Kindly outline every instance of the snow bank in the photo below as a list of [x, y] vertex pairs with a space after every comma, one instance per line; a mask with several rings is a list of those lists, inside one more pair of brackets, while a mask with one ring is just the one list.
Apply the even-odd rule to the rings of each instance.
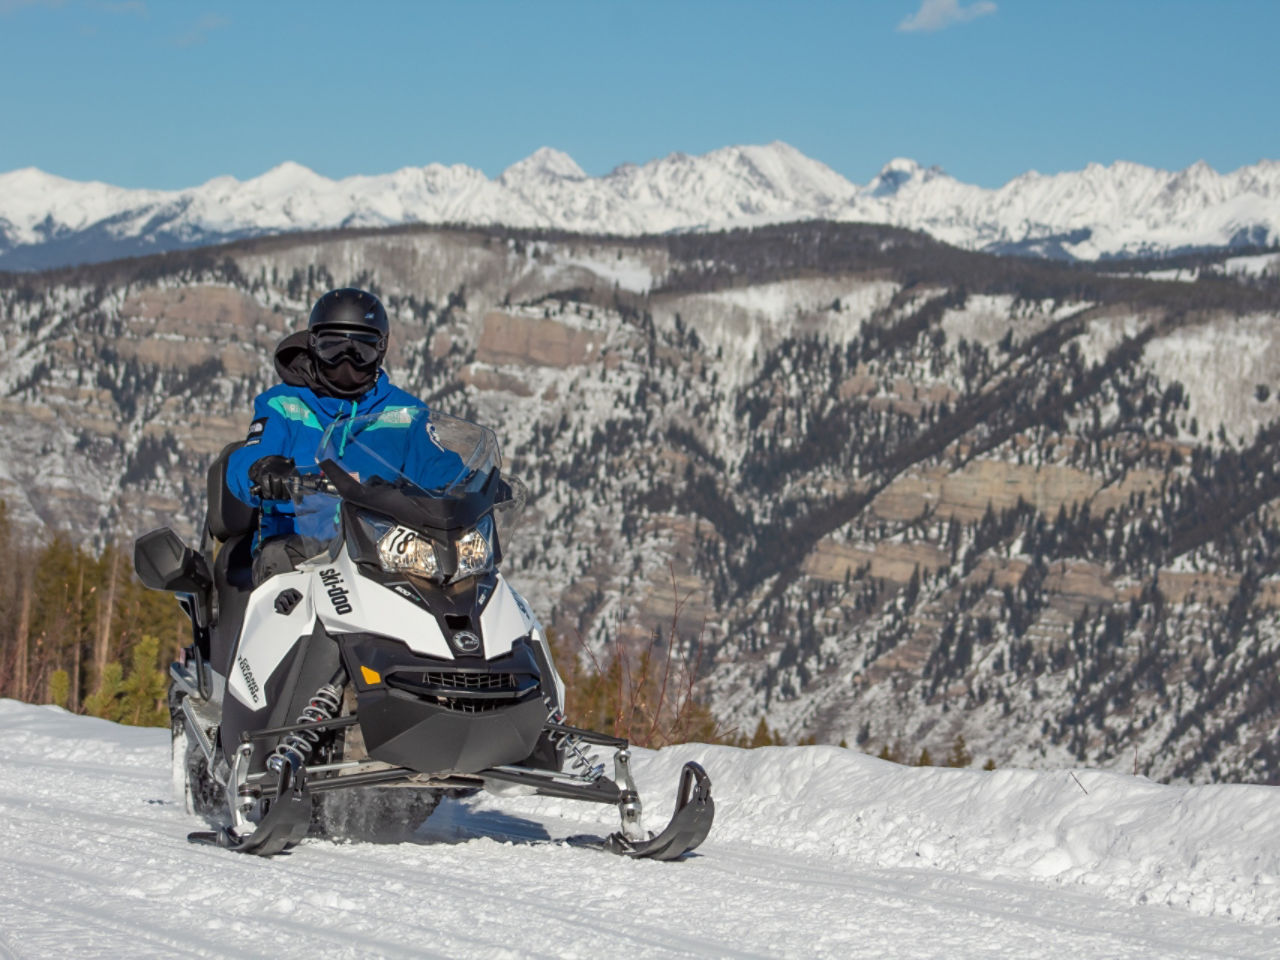
[[[668, 792], [685, 760], [696, 759], [712, 774], [718, 815], [712, 837], [717, 843], [762, 844], [793, 852], [836, 858], [863, 867], [927, 867], [982, 877], [1088, 886], [1127, 903], [1163, 903], [1206, 915], [1222, 915], [1252, 922], [1280, 922], [1280, 789], [1263, 786], [1223, 785], [1180, 787], [1159, 785], [1142, 778], [1091, 770], [1070, 771], [984, 770], [905, 767], [839, 747], [779, 747], [750, 750], [689, 744], [655, 753], [638, 751], [637, 776], [652, 828], [670, 812]], [[538, 799], [520, 802], [566, 818], [575, 815], [569, 805]]]
[[1165, 787], [1111, 773], [909, 769], [832, 746], [742, 750], [700, 745], [637, 752], [636, 771], [651, 828], [666, 821], [681, 764], [697, 758], [713, 777], [718, 814], [711, 836], [695, 856], [678, 865], [624, 860], [554, 840], [616, 829], [616, 814], [608, 807], [537, 798], [488, 795], [446, 801], [416, 833], [390, 844], [307, 841], [286, 856], [265, 860], [185, 843], [186, 832], [200, 826], [169, 800], [168, 731], [119, 727], [58, 709], [0, 700], [0, 957], [294, 957], [451, 956], [590, 958], [613, 954], [638, 957], [1038, 958], [1280, 956], [1280, 829], [1275, 788], [1239, 786]]

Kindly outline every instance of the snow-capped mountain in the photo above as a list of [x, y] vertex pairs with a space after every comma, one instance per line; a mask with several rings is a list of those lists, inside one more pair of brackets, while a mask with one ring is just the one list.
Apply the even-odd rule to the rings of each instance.
[[0, 268], [25, 269], [85, 262], [289, 231], [421, 223], [456, 223], [552, 228], [585, 233], [629, 235], [729, 228], [811, 219], [883, 223], [921, 230], [956, 246], [993, 252], [1088, 260], [1111, 256], [1157, 254], [1181, 249], [1269, 244], [1280, 241], [1280, 162], [1268, 160], [1221, 175], [1202, 162], [1176, 173], [1124, 162], [1047, 176], [1031, 171], [994, 190], [962, 183], [935, 168], [895, 158], [866, 186], [857, 185], [785, 143], [728, 147], [695, 157], [677, 153], [639, 165], [626, 164], [601, 177], [590, 177], [566, 154], [544, 147], [493, 179], [465, 165], [412, 167], [381, 175], [329, 180], [298, 164], [287, 162], [250, 181], [221, 176], [200, 186], [176, 191], [140, 190], [66, 180], [31, 168], [0, 174]]

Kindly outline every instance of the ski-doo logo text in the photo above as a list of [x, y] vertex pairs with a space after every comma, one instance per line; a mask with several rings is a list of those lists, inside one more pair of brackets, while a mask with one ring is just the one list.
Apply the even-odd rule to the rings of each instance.
[[259, 686], [246, 659], [242, 655], [238, 660], [238, 665], [248, 690], [254, 703], [259, 703], [260, 697]]
[[340, 573], [334, 568], [328, 568], [320, 571], [320, 577], [326, 589], [327, 594], [332, 602], [336, 613], [342, 615], [349, 614], [354, 610], [348, 600], [349, 591], [343, 586], [344, 580]]

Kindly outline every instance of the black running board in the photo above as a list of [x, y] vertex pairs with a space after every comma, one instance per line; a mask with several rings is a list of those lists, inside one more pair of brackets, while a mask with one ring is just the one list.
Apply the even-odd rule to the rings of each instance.
[[312, 809], [311, 798], [306, 786], [305, 767], [299, 767], [296, 776], [290, 764], [283, 764], [276, 793], [266, 814], [251, 833], [239, 834], [231, 827], [224, 827], [216, 831], [201, 831], [190, 833], [187, 838], [190, 843], [213, 845], [236, 852], [267, 856], [279, 854], [304, 839], [309, 829]]
[[711, 796], [711, 780], [699, 763], [689, 761], [683, 768], [677, 793], [676, 808], [671, 820], [662, 832], [645, 841], [631, 841], [618, 832], [607, 837], [603, 846], [606, 851], [624, 856], [665, 861], [679, 859], [697, 848], [707, 837], [714, 818], [714, 802]]

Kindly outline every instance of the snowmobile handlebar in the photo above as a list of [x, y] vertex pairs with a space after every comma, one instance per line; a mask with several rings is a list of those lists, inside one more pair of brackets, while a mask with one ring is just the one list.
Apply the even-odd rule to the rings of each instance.
[[[337, 495], [337, 488], [322, 474], [309, 474], [305, 475], [296, 474], [282, 479], [284, 484], [289, 493], [293, 503], [299, 503], [305, 494], [320, 493]], [[251, 495], [261, 498], [263, 493], [261, 485], [253, 484], [250, 488]]]
[[320, 493], [337, 495], [337, 489], [328, 478], [321, 474], [308, 474], [304, 475], [296, 475], [286, 480], [286, 485], [290, 492], [295, 503], [299, 502], [304, 495], [311, 493]]

